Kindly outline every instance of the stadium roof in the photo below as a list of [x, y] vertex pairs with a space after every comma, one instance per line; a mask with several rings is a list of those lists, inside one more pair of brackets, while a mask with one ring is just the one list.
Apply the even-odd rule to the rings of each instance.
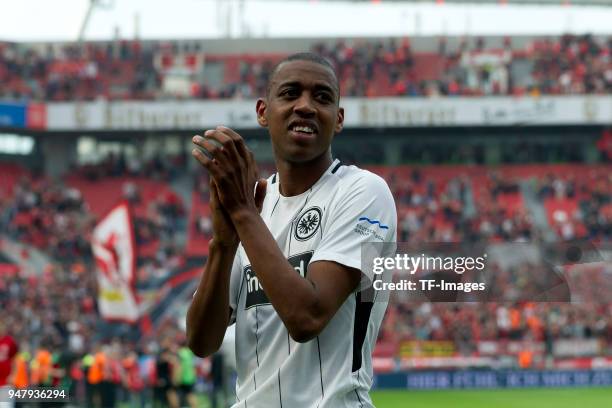
[[[571, 7], [532, 5], [507, 5], [485, 4], [481, 5], [449, 4], [439, 5], [431, 2], [400, 2], [384, 0], [377, 4], [367, 1], [306, 0], [302, 1], [262, 0], [96, 0], [96, 6], [88, 13], [90, 0], [21, 0], [6, 2], [0, 14], [0, 41], [75, 41], [82, 30], [84, 40], [107, 40], [115, 38], [169, 39], [236, 38], [257, 37], [272, 38], [416, 36], [513, 35], [559, 35], [565, 33], [611, 35], [612, 31], [612, 7]], [[297, 15], [303, 24], [296, 24]]]

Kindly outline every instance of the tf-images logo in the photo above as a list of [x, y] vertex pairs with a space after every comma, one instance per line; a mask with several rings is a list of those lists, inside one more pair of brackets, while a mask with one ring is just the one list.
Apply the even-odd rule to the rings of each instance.
[[294, 226], [294, 235], [297, 240], [302, 241], [308, 240], [310, 238], [315, 234], [320, 226], [322, 215], [322, 210], [318, 207], [312, 207], [308, 209], [299, 217]]
[[[270, 304], [269, 300], [250, 265], [249, 265], [244, 268], [244, 276], [247, 294], [246, 297], [245, 309], [258, 305]], [[306, 275], [308, 265], [313, 254], [313, 251], [310, 251], [289, 257], [288, 261], [296, 271], [298, 273], [303, 277]]]

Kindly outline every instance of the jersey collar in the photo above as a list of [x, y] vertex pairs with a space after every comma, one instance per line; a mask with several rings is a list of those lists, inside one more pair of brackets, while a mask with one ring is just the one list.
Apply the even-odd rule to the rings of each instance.
[[[340, 160], [336, 158], [328, 168], [315, 183], [311, 186], [310, 190], [314, 189], [324, 178], [329, 175], [334, 174], [341, 168], [342, 164]], [[274, 187], [274, 191], [280, 196], [280, 177], [278, 172], [272, 175], [271, 183]]]

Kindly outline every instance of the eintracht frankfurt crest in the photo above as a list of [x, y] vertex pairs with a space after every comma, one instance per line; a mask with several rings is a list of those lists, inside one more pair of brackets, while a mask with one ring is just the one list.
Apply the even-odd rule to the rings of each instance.
[[295, 234], [295, 238], [301, 241], [307, 240], [313, 236], [317, 231], [319, 227], [321, 222], [322, 212], [320, 208], [316, 207], [311, 207], [303, 213], [298, 219], [294, 227]]

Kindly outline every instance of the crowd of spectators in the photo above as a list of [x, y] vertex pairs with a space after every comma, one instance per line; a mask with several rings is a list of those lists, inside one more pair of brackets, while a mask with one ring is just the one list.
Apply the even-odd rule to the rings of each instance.
[[607, 44], [598, 42], [591, 35], [575, 36], [565, 35], [558, 41], [545, 40], [535, 41], [529, 51], [534, 61], [532, 74], [537, 91], [546, 94], [601, 94], [610, 93], [612, 84], [612, 39], [608, 39]]
[[[429, 62], [436, 65], [428, 69], [417, 68], [415, 62], [420, 56], [412, 50], [408, 39], [379, 42], [358, 42], [352, 46], [347, 46], [345, 42], [339, 42], [333, 47], [315, 46], [314, 50], [321, 53], [333, 61], [341, 75], [341, 82], [344, 86], [343, 92], [348, 96], [417, 96], [460, 95], [464, 96], [542, 94], [608, 94], [612, 88], [612, 62], [610, 58], [612, 40], [600, 41], [589, 35], [580, 36], [566, 35], [558, 39], [535, 40], [524, 49], [513, 49], [511, 38], [507, 37], [502, 48], [487, 48], [485, 38], [477, 37], [472, 45], [464, 38], [456, 49], [450, 51], [445, 38], [439, 39], [438, 58]], [[527, 71], [514, 67], [515, 62], [519, 65], [527, 63], [529, 67]], [[381, 87], [385, 90], [383, 95], [378, 95]], [[390, 87], [386, 86], [387, 77]]]
[[436, 180], [429, 180], [420, 170], [416, 169], [410, 172], [409, 178], [399, 177], [395, 174], [389, 175], [388, 182], [393, 195], [396, 199], [399, 215], [399, 237], [402, 242], [414, 243], [423, 242], [450, 242], [459, 240], [458, 232], [463, 225], [464, 219], [463, 214], [468, 194], [467, 179], [463, 177], [452, 178], [445, 186], [443, 182]]
[[[532, 186], [528, 178], [505, 177], [494, 171], [487, 172], [484, 177], [460, 174], [449, 179], [439, 180], [423, 175], [420, 170], [414, 169], [404, 178], [391, 173], [387, 181], [396, 200], [399, 215], [398, 238], [403, 242], [413, 243], [424, 242], [529, 242], [542, 240], [544, 231], [534, 224], [533, 215], [527, 206], [520, 185]], [[609, 242], [612, 238], [612, 178], [606, 168], [589, 171], [579, 176], [572, 174], [549, 174], [533, 179], [536, 202], [548, 212], [548, 224], [560, 241], [585, 240], [596, 242]]]
[[65, 185], [60, 182], [52, 182], [44, 178], [35, 180], [24, 176], [14, 187], [13, 198], [4, 208], [3, 221], [3, 229], [18, 240], [48, 252], [52, 257], [61, 258], [82, 257], [90, 254], [89, 243], [90, 233], [94, 220], [90, 214], [79, 190]]
[[37, 347], [43, 344], [57, 346], [61, 345], [69, 348], [74, 352], [84, 352], [87, 345], [92, 344], [97, 334], [99, 316], [97, 311], [95, 274], [91, 274], [91, 269], [82, 261], [71, 263], [56, 263], [45, 265], [42, 275], [20, 273], [4, 277], [0, 281], [0, 303], [3, 313], [3, 321], [10, 329], [10, 333], [24, 346]]
[[182, 256], [177, 244], [180, 235], [186, 228], [186, 212], [184, 204], [178, 194], [168, 188], [159, 192], [151, 199], [143, 198], [138, 181], [146, 176], [167, 182], [182, 168], [179, 157], [166, 160], [155, 158], [137, 164], [120, 156], [112, 155], [96, 165], [86, 165], [73, 169], [71, 174], [79, 181], [75, 183], [65, 180], [52, 180], [24, 173], [12, 188], [12, 193], [3, 198], [0, 204], [0, 223], [3, 232], [14, 239], [43, 251], [53, 258], [58, 260], [91, 259], [90, 239], [95, 224], [103, 214], [93, 212], [78, 186], [84, 182], [91, 186], [106, 180], [120, 180], [121, 190], [114, 199], [116, 203], [123, 198], [130, 204], [134, 218], [135, 240], [139, 253], [151, 263], [162, 268], [168, 263], [173, 265], [182, 263]]
[[488, 172], [486, 181], [487, 187], [475, 201], [476, 211], [469, 225], [470, 229], [469, 236], [473, 241], [482, 238], [487, 239], [493, 242], [521, 242], [536, 241], [540, 239], [541, 231], [535, 228], [531, 214], [525, 206], [523, 202], [519, 184], [520, 180], [512, 178], [506, 178], [495, 172]]
[[[478, 355], [478, 342], [487, 340], [498, 341], [512, 340], [544, 343], [548, 354], [552, 354], [552, 343], [558, 339], [596, 339], [609, 346], [612, 341], [611, 304], [607, 295], [612, 288], [612, 271], [599, 255], [592, 255], [593, 268], [573, 267], [560, 276], [557, 271], [559, 259], [541, 263], [526, 262], [520, 265], [502, 267], [497, 263], [489, 264], [485, 280], [488, 288], [486, 296], [462, 294], [462, 300], [479, 299], [479, 303], [463, 303], [459, 306], [451, 303], [422, 302], [420, 298], [406, 299], [393, 295], [382, 331], [381, 340], [399, 343], [406, 341], [450, 341], [461, 355]], [[588, 251], [594, 249], [590, 243], [610, 243], [612, 182], [608, 169], [587, 169], [574, 173], [552, 173], [532, 179], [503, 176], [494, 171], [488, 173], [485, 178], [462, 175], [440, 181], [414, 170], [399, 182], [392, 176], [388, 181], [396, 198], [399, 212], [399, 241], [415, 244], [426, 242], [516, 243], [509, 251], [516, 253], [525, 248], [521, 244], [543, 244], [543, 233], [535, 224], [522, 198], [521, 183], [533, 187], [537, 204], [547, 209], [550, 202], [562, 201], [561, 211], [552, 211], [558, 207], [551, 206], [548, 220], [558, 243], [549, 244], [556, 253], [565, 254], [563, 245], [558, 242], [581, 240]], [[470, 194], [475, 198], [475, 213], [468, 212]], [[396, 279], [407, 278], [399, 273]]]
[[56, 47], [50, 44], [43, 46], [33, 46], [11, 43], [0, 43], [0, 76], [3, 86], [0, 90], [0, 99], [25, 99], [36, 101], [92, 100], [99, 98], [124, 97], [131, 99], [150, 99], [154, 96], [149, 90], [158, 86], [160, 79], [158, 72], [153, 67], [153, 48], [142, 49], [140, 41], [118, 41], [105, 43], [66, 44], [60, 47]]
[[[385, 40], [340, 40], [335, 43], [316, 43], [310, 48], [331, 60], [338, 71], [342, 94], [346, 96], [392, 96], [483, 95], [604, 94], [612, 91], [612, 39], [603, 40], [589, 35], [578, 36], [567, 35], [553, 39], [535, 39], [525, 48], [512, 48], [512, 39], [508, 37], [501, 48], [487, 47], [486, 38], [462, 39], [458, 47], [450, 48], [445, 37], [439, 40], [438, 49], [429, 52], [413, 51], [409, 38], [396, 38]], [[107, 100], [144, 100], [178, 98], [210, 99], [223, 98], [251, 98], [263, 95], [271, 69], [282, 55], [205, 55], [198, 44], [175, 42], [143, 42], [134, 40], [100, 43], [68, 44], [61, 46], [0, 43], [0, 99], [40, 101]], [[175, 85], [165, 87], [166, 75], [176, 75], [176, 68], [183, 71], [178, 81], [187, 90], [172, 93]], [[202, 69], [208, 61], [221, 66], [222, 78], [212, 78]], [[234, 68], [237, 58], [238, 68]]]
[[417, 244], [421, 242], [525, 242], [537, 238], [539, 232], [535, 228], [529, 212], [522, 206], [513, 211], [500, 205], [499, 195], [518, 193], [518, 184], [503, 179], [493, 172], [488, 175], [488, 186], [476, 201], [473, 189], [479, 184], [467, 175], [459, 175], [446, 180], [432, 180], [416, 168], [406, 178], [399, 178], [392, 174], [388, 180], [392, 192], [396, 200], [399, 215], [398, 222], [399, 240], [404, 242]]
[[543, 202], [561, 201], [570, 204], [566, 211], [555, 211], [552, 215], [551, 223], [560, 238], [565, 240], [582, 239], [597, 242], [609, 242], [612, 238], [612, 177], [608, 171], [591, 172], [587, 178], [578, 178], [574, 175], [558, 175], [550, 174], [538, 181], [538, 195]]
[[162, 156], [158, 154], [147, 160], [143, 160], [137, 155], [133, 155], [128, 158], [125, 154], [120, 154], [110, 153], [102, 160], [93, 164], [83, 164], [71, 170], [72, 172], [78, 174], [91, 182], [101, 179], [107, 178], [134, 177], [146, 177], [154, 180], [169, 181], [173, 180], [179, 173], [185, 170], [187, 158], [185, 154]]
[[612, 342], [612, 331], [611, 304], [577, 304], [544, 302], [502, 303], [462, 303], [461, 305], [429, 302], [391, 302], [382, 328], [380, 340], [400, 343], [404, 341], [453, 341], [456, 352], [465, 356], [479, 355], [478, 343], [482, 341], [519, 341], [544, 343], [548, 354], [552, 354], [552, 342], [561, 339], [597, 339], [608, 345]]

